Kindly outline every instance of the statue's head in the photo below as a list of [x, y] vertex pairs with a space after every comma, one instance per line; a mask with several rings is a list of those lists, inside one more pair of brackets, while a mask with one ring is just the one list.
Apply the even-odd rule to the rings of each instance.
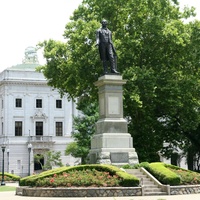
[[107, 20], [103, 19], [101, 22], [102, 26], [106, 26], [108, 24]]

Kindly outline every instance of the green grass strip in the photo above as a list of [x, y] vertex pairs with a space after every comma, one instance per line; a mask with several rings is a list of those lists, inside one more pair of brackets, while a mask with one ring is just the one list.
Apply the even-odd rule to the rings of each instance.
[[16, 187], [12, 186], [0, 186], [0, 192], [14, 191], [16, 190]]

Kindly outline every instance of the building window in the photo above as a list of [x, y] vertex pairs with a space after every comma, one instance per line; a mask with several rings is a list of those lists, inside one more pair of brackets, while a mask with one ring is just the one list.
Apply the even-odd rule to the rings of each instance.
[[18, 108], [21, 108], [22, 106], [22, 99], [17, 98], [15, 102], [15, 106]]
[[42, 108], [42, 99], [36, 99], [36, 108]]
[[36, 136], [43, 136], [43, 122], [36, 122]]
[[22, 136], [22, 122], [20, 121], [16, 121], [15, 124], [15, 136]]
[[62, 100], [56, 100], [56, 108], [62, 108]]
[[63, 123], [61, 122], [56, 122], [56, 136], [63, 136]]
[[20, 170], [21, 168], [21, 160], [17, 160], [17, 169]]

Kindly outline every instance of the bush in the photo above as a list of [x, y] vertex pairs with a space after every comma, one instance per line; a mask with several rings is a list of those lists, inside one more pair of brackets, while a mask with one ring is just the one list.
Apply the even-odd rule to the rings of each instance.
[[[5, 171], [4, 176], [4, 180], [8, 182], [9, 181], [19, 181], [20, 180], [20, 176], [14, 175], [15, 174], [6, 173]], [[2, 174], [0, 171], [0, 181], [2, 181]]]
[[164, 184], [175, 185], [180, 185], [181, 181], [180, 177], [175, 173], [167, 168], [166, 168], [164, 163], [151, 163], [145, 168], [151, 173], [156, 177], [154, 178], [157, 178], [160, 182]]
[[[63, 167], [56, 169], [47, 171], [42, 173], [38, 175], [34, 175], [20, 179], [20, 186], [38, 186], [41, 184], [47, 184], [51, 179], [52, 185], [53, 186], [55, 187], [60, 186], [58, 182], [62, 182], [61, 180], [63, 175], [67, 173], [68, 174], [79, 174], [83, 173], [87, 171], [92, 171], [96, 170], [96, 171], [108, 173], [109, 178], [113, 177], [119, 179], [119, 185], [125, 187], [130, 186], [128, 187], [138, 186], [139, 184], [139, 180], [135, 177], [124, 172], [118, 168], [114, 166], [108, 165], [103, 165], [98, 164], [94, 165], [82, 165], [71, 167]], [[52, 179], [52, 178], [56, 176], [62, 177], [58, 180]], [[87, 181], [88, 176], [86, 176], [86, 180], [84, 177], [85, 185], [87, 185], [88, 179]], [[61, 183], [66, 185], [66, 180], [65, 183]], [[93, 183], [91, 184], [95, 184], [97, 183]], [[80, 173], [77, 172], [80, 171]], [[81, 182], [80, 179], [79, 182]]]
[[191, 185], [200, 184], [200, 174], [196, 172], [184, 169], [177, 166], [166, 164], [165, 163], [165, 167], [166, 167], [170, 170], [177, 174], [180, 178], [181, 180], [181, 184], [184, 185]]
[[50, 186], [55, 187], [60, 186], [58, 187], [68, 186], [66, 187], [73, 186], [79, 187], [84, 186], [102, 187], [100, 186], [107, 187], [115, 187], [120, 185], [121, 179], [116, 175], [111, 176], [109, 172], [103, 172], [93, 169], [91, 170], [87, 169], [76, 172], [78, 171], [71, 171], [67, 173], [65, 171], [64, 173], [59, 175], [55, 174], [54, 175], [53, 177], [50, 177], [42, 179], [38, 179], [36, 182], [36, 186], [42, 187], [46, 187]]
[[129, 165], [129, 164], [122, 166], [123, 169], [137, 169], [143, 167], [145, 168], [148, 167], [149, 163], [147, 162], [143, 162], [138, 164], [133, 165]]

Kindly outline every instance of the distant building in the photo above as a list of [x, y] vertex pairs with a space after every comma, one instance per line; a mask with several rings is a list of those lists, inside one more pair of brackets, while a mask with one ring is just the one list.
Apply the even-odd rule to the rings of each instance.
[[[186, 155], [184, 155], [182, 150], [174, 146], [173, 152], [170, 157], [171, 158], [166, 158], [161, 155], [159, 155], [160, 157], [160, 162], [163, 162], [167, 164], [170, 164], [180, 167], [180, 168], [189, 169], [188, 166], [188, 160]], [[165, 148], [166, 147], [169, 146], [169, 143], [164, 143]]]
[[[64, 152], [67, 146], [72, 140], [71, 136], [73, 116], [77, 116], [78, 112], [73, 101], [68, 101], [67, 97], [65, 96], [61, 98], [57, 90], [53, 89], [47, 85], [47, 81], [42, 73], [34, 71], [39, 64], [35, 48], [29, 46], [25, 51], [25, 57], [22, 64], [17, 65], [7, 69], [0, 73], [0, 142], [1, 145], [5, 140], [6, 144], [4, 168], [6, 173], [7, 172], [13, 173], [22, 176], [26, 176], [30, 171], [30, 175], [37, 170], [41, 170], [41, 166], [38, 163], [34, 162], [34, 155], [38, 154], [43, 155], [47, 150], [62, 151], [62, 161], [64, 165], [74, 165], [77, 159], [70, 156], [65, 156]], [[0, 172], [2, 168], [2, 151], [0, 148]], [[41, 158], [41, 163], [46, 163], [45, 158]], [[29, 154], [28, 147], [32, 149]], [[30, 155], [30, 166], [29, 163], [29, 157]]]

